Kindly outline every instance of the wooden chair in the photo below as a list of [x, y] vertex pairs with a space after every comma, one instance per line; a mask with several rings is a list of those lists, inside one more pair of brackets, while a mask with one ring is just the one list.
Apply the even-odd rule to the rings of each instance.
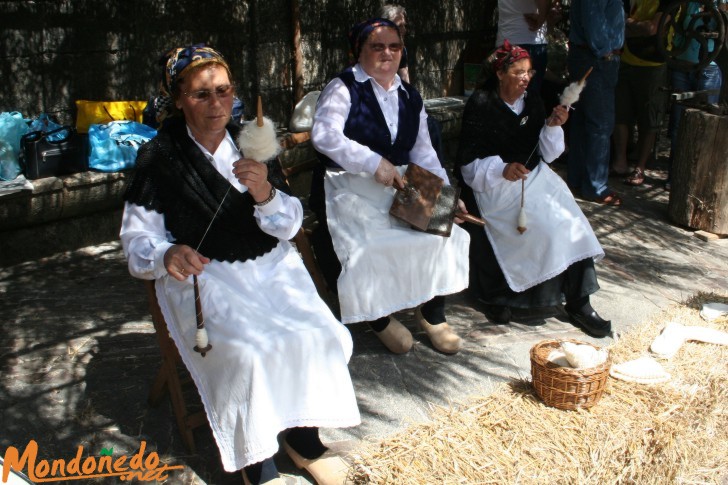
[[[320, 296], [325, 300], [328, 294], [328, 286], [319, 267], [312, 248], [309, 237], [312, 231], [312, 220], [304, 217], [304, 222], [296, 235], [294, 236], [293, 241], [301, 256], [304, 264], [311, 277]], [[310, 172], [314, 166], [318, 164], [318, 160], [311, 160], [306, 163], [300, 164], [293, 167], [282, 168], [281, 172], [287, 183], [289, 183], [289, 179], [304, 172]], [[302, 143], [307, 142], [310, 138], [310, 132], [290, 134], [280, 142], [284, 148], [290, 148]]]
[[154, 281], [144, 280], [148, 295], [149, 307], [158, 342], [162, 356], [162, 363], [150, 391], [147, 402], [154, 407], [158, 406], [168, 392], [172, 406], [183, 441], [188, 450], [193, 454], [196, 450], [193, 433], [194, 429], [208, 424], [204, 410], [200, 410], [202, 405], [194, 383], [183, 363], [176, 346], [169, 334], [168, 329], [157, 300]]

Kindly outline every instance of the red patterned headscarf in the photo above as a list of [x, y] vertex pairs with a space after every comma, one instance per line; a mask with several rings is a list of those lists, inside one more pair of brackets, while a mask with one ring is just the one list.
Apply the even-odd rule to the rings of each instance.
[[503, 44], [494, 51], [488, 59], [491, 64], [494, 72], [507, 69], [514, 62], [524, 59], [530, 59], [529, 53], [524, 49], [516, 45], [513, 45], [506, 39]]

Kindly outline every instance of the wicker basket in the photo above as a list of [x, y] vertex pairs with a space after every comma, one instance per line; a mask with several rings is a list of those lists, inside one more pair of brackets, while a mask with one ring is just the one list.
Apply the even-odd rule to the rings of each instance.
[[546, 340], [532, 346], [530, 353], [532, 380], [536, 393], [547, 405], [562, 409], [573, 410], [579, 408], [588, 408], [594, 406], [600, 399], [605, 388], [611, 364], [611, 357], [607, 358], [606, 362], [594, 368], [578, 369], [563, 367], [548, 361], [549, 354], [554, 350], [559, 348], [562, 342], [572, 342], [576, 344], [591, 344], [569, 339], [562, 340]]

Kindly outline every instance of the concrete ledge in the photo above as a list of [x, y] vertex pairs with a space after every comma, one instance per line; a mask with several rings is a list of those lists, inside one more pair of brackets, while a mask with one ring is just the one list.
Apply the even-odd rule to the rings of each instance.
[[32, 181], [33, 189], [0, 196], [0, 266], [5, 266], [111, 240], [117, 238], [121, 219], [122, 195], [126, 185], [127, 173], [110, 173], [85, 172], [68, 176], [44, 178]]
[[[122, 195], [127, 184], [128, 172], [112, 173], [86, 172], [62, 177], [52, 177], [31, 181], [34, 188], [0, 196], [0, 266], [6, 266], [62, 252], [117, 239], [123, 206]], [[461, 119], [466, 97], [448, 97], [425, 100], [427, 113], [440, 122], [442, 129], [443, 149], [446, 166], [451, 167], [456, 151]], [[280, 156], [282, 166], [290, 172], [289, 180], [293, 193], [306, 201], [310, 188], [310, 170], [318, 161], [310, 141], [305, 141], [283, 151]]]

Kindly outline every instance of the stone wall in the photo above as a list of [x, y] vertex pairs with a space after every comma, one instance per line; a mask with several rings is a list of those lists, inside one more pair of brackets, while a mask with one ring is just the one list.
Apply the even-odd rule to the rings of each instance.
[[[156, 90], [161, 69], [156, 64], [160, 55], [171, 46], [205, 42], [219, 49], [230, 63], [240, 95], [246, 105], [246, 115], [251, 115], [257, 93], [263, 96], [266, 112], [276, 121], [285, 125], [294, 104], [293, 83], [293, 0], [287, 0], [104, 0], [3, 0], [0, 4], [0, 69], [4, 81], [0, 86], [0, 111], [18, 110], [28, 117], [44, 111], [56, 115], [62, 123], [72, 123], [75, 115], [74, 100], [148, 99]], [[425, 98], [463, 94], [463, 59], [468, 56], [478, 59], [495, 38], [494, 17], [496, 0], [460, 0], [445, 2], [437, 0], [401, 1], [407, 9], [413, 34], [407, 39], [413, 80]], [[319, 89], [348, 63], [346, 33], [354, 23], [369, 16], [384, 2], [380, 0], [298, 0], [304, 91]]]

